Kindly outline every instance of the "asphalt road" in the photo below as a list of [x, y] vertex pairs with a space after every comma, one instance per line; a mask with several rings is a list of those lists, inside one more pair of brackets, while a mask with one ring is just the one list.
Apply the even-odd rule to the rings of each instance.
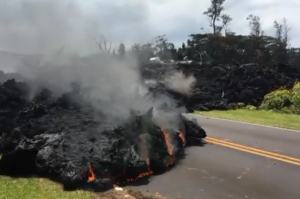
[[195, 199], [284, 199], [300, 199], [300, 132], [294, 131], [229, 121], [198, 116], [194, 116], [188, 115], [189, 118], [196, 117], [199, 123], [207, 132], [208, 136], [207, 141], [209, 143], [202, 147], [192, 147], [186, 149], [186, 157], [175, 167], [168, 172], [158, 176], [151, 177], [149, 183], [133, 188], [141, 190], [147, 190], [153, 193], [157, 192], [172, 198]]

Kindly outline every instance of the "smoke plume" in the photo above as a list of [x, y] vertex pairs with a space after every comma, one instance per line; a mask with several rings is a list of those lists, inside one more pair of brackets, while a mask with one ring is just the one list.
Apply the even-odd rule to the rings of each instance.
[[[20, 73], [31, 82], [32, 90], [32, 98], [43, 87], [50, 89], [56, 97], [67, 91], [70, 91], [72, 82], [78, 82], [83, 88], [90, 88], [90, 92], [85, 96], [95, 107], [111, 118], [127, 118], [133, 109], [144, 113], [152, 107], [157, 107], [163, 103], [174, 103], [172, 99], [165, 96], [155, 98], [147, 98], [143, 97], [148, 91], [146, 87], [142, 86], [137, 66], [137, 60], [129, 54], [125, 60], [119, 61], [105, 56], [105, 52], [100, 52], [95, 40], [99, 40], [101, 34], [106, 36], [107, 41], [112, 43], [112, 50], [117, 48], [118, 43], [143, 42], [156, 35], [151, 35], [151, 27], [148, 23], [148, 7], [146, 1], [131, 0], [126, 2], [118, 0], [108, 4], [105, 0], [83, 3], [87, 1], [21, 0], [2, 0], [0, 4], [0, 34], [1, 50], [12, 53], [19, 62], [15, 68], [16, 72]], [[176, 90], [188, 94], [189, 85], [195, 80], [191, 79], [185, 80], [180, 76], [176, 75], [174, 80], [170, 81], [170, 86]]]
[[196, 80], [194, 76], [190, 76], [186, 77], [183, 73], [178, 72], [174, 72], [173, 74], [166, 78], [167, 86], [171, 89], [180, 93], [188, 96], [192, 94], [192, 89], [194, 85], [196, 82]]

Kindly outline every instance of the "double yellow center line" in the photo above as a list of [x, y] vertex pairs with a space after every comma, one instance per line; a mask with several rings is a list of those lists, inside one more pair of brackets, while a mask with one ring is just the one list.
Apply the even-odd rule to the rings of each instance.
[[210, 137], [207, 137], [206, 140], [209, 144], [210, 143], [226, 147], [254, 154], [265, 157], [288, 163], [300, 166], [300, 159], [292, 157], [285, 155], [272, 152], [263, 150], [256, 148], [243, 145], [227, 141], [214, 138]]

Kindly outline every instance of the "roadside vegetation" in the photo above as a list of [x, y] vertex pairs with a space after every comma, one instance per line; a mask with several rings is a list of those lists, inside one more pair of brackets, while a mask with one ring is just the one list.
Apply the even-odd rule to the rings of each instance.
[[63, 188], [57, 184], [49, 180], [40, 178], [13, 178], [4, 176], [0, 176], [0, 199], [16, 199], [20, 198], [25, 199], [79, 199], [95, 199], [96, 197], [90, 193], [83, 191], [75, 191], [69, 192], [63, 191]]
[[[0, 199], [20, 199], [18, 198], [27, 199], [94, 199], [98, 197], [89, 192], [80, 190], [76, 191], [64, 191], [62, 186], [50, 180], [46, 179], [33, 177], [29, 178], [14, 178], [6, 176], [0, 176]], [[0, 161], [1, 159], [1, 153], [0, 155]]]
[[290, 114], [279, 113], [271, 111], [258, 110], [236, 109], [238, 110], [218, 111], [213, 111], [201, 112], [197, 111], [196, 114], [199, 114], [204, 116], [215, 117], [233, 120], [253, 123], [272, 126], [285, 128], [297, 130], [300, 130], [300, 116], [296, 115]]
[[300, 82], [296, 82], [292, 89], [280, 88], [267, 94], [264, 98], [260, 106], [256, 107], [251, 105], [246, 105], [243, 103], [238, 103], [234, 105], [232, 110], [222, 111], [204, 111], [202, 112], [198, 111], [194, 112], [201, 115], [241, 121], [273, 126], [292, 129], [300, 130]]

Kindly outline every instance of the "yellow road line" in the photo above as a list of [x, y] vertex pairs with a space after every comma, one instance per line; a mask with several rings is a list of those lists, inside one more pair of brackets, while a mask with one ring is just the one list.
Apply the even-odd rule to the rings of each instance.
[[297, 161], [300, 162], [300, 159], [285, 155], [272, 152], [252, 147], [239, 144], [223, 140], [210, 137], [209, 137], [205, 139], [208, 140], [214, 141], [218, 142], [221, 142], [225, 144], [229, 144], [234, 146], [239, 147], [250, 150], [255, 151], [257, 152], [266, 154], [279, 157], [282, 158], [288, 159], [293, 161]]
[[206, 140], [209, 144], [210, 143], [226, 147], [231, 148], [242, 151], [254, 154], [265, 157], [277, 160], [288, 163], [300, 166], [300, 159], [284, 155], [271, 152], [251, 147], [238, 144], [222, 140], [217, 139], [215, 138], [207, 137]]

